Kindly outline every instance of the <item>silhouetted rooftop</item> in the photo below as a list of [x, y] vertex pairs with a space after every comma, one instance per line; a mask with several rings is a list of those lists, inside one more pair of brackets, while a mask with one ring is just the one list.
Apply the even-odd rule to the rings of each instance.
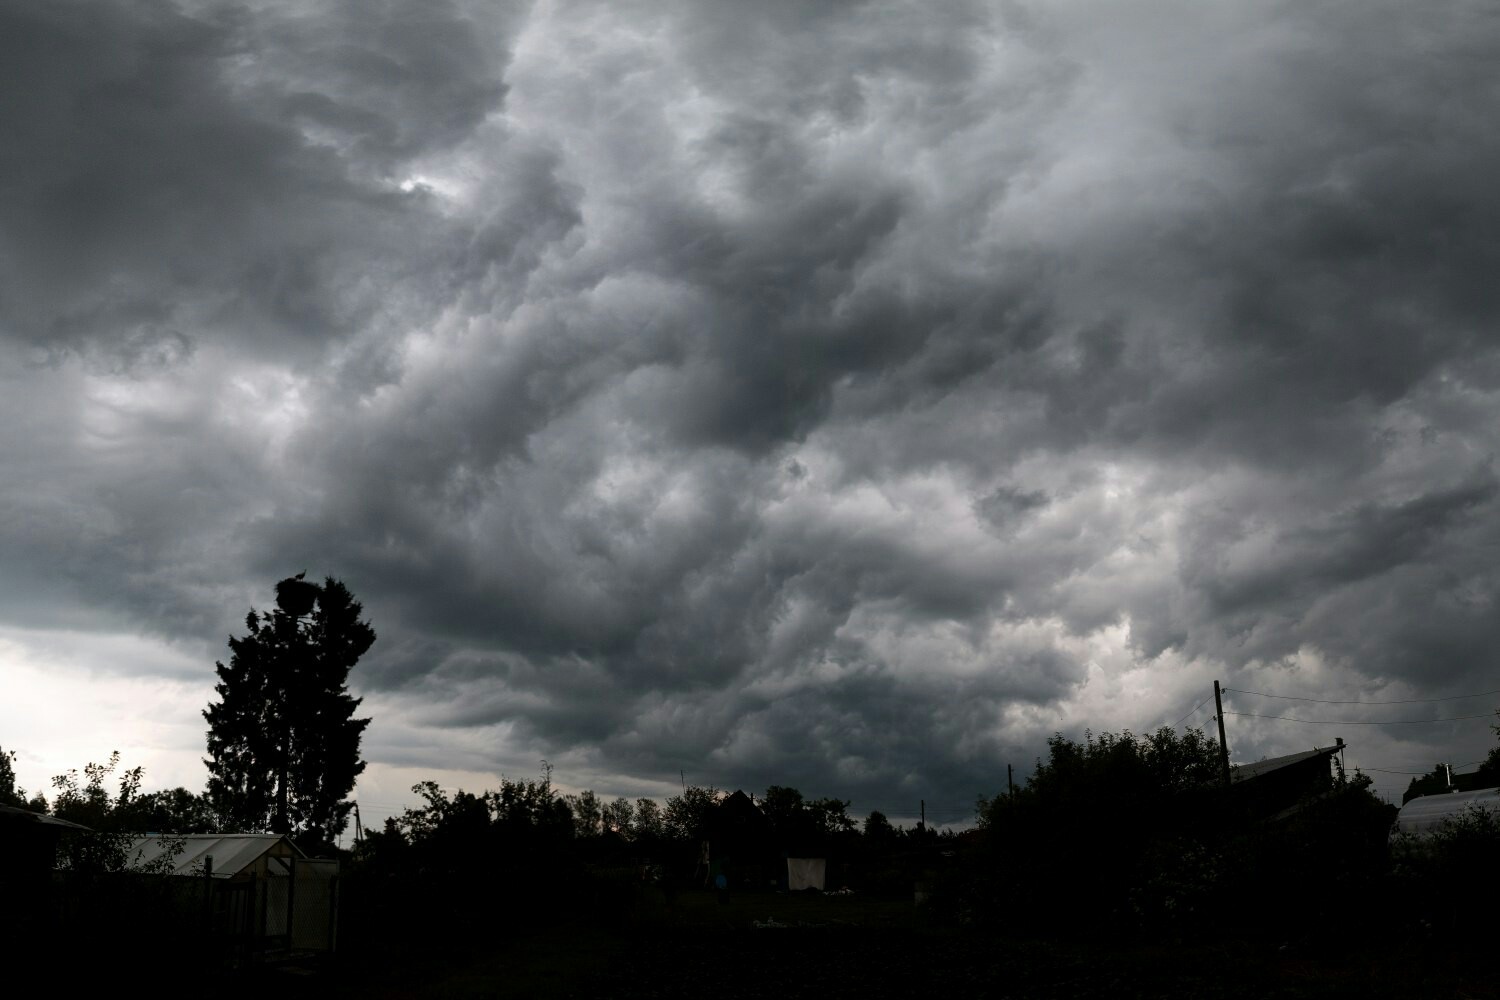
[[25, 822], [76, 830], [89, 831], [91, 828], [46, 814], [12, 806], [0, 806], [0, 819], [16, 822]]
[[1326, 757], [1337, 752], [1344, 747], [1335, 746], [1326, 748], [1315, 748], [1311, 750], [1240, 765], [1232, 766], [1231, 777], [1232, 782], [1240, 782], [1263, 776], [1269, 773], [1319, 757]]

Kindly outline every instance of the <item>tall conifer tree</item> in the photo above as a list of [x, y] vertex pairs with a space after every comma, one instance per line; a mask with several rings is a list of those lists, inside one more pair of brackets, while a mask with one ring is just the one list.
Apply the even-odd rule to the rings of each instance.
[[270, 612], [249, 611], [246, 636], [229, 638], [230, 664], [217, 663], [219, 702], [208, 706], [208, 793], [226, 829], [286, 833], [298, 838], [306, 850], [329, 848], [346, 825], [352, 803], [344, 801], [366, 764], [359, 758], [361, 735], [371, 720], [353, 717], [361, 701], [348, 693], [348, 672], [375, 641], [375, 631], [361, 618], [362, 606], [340, 582], [330, 577], [321, 586], [307, 581], [300, 574], [277, 583], [277, 610]]

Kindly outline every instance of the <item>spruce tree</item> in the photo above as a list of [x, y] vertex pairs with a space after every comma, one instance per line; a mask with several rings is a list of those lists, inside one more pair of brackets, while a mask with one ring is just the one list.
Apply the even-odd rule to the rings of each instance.
[[329, 577], [322, 586], [308, 582], [300, 574], [277, 583], [277, 610], [270, 612], [249, 611], [246, 635], [227, 641], [232, 653], [229, 664], [217, 663], [219, 703], [211, 703], [204, 715], [209, 724], [208, 740], [209, 796], [225, 830], [241, 832], [267, 831], [292, 835], [308, 851], [328, 849], [345, 827], [352, 803], [344, 801], [366, 764], [359, 758], [361, 737], [370, 720], [353, 717], [361, 701], [348, 693], [348, 672], [375, 641], [375, 631], [359, 617], [363, 607], [339, 581]]

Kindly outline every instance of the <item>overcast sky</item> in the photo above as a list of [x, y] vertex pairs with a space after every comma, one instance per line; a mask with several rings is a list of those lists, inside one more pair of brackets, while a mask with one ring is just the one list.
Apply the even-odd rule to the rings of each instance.
[[[361, 599], [380, 639], [350, 679], [371, 717], [359, 795], [368, 820], [398, 807], [419, 778], [475, 789], [552, 764], [564, 788], [663, 797], [687, 782], [852, 798], [853, 810], [960, 823], [1061, 733], [1212, 723], [1211, 685], [1345, 702], [1434, 698], [1500, 689], [1500, 338], [1500, 9], [1489, 3], [993, 0], [989, 2], [621, 2], [0, 0], [0, 737], [28, 788], [117, 748], [156, 785], [203, 786], [204, 709], [228, 638], [286, 575], [337, 576]], [[1350, 763], [1401, 771], [1478, 760], [1496, 743], [1487, 722], [1328, 726], [1229, 716], [1231, 755], [1240, 762], [1347, 740]], [[1230, 711], [1363, 722], [1485, 715], [1498, 697], [1382, 706], [1313, 704], [1231, 694]], [[1408, 779], [1376, 773], [1388, 796]]]

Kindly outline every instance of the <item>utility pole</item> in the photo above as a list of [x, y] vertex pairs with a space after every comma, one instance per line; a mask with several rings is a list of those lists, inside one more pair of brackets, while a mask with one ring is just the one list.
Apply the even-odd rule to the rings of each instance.
[[926, 829], [925, 818], [925, 798], [920, 801], [920, 828], [924, 830]]
[[1009, 796], [1013, 798], [1015, 794], [1015, 787], [1013, 779], [1013, 770], [1012, 765], [1008, 764], [1007, 767], [1007, 784]]
[[1214, 680], [1214, 696], [1221, 754], [1223, 781], [1227, 788], [1231, 783], [1231, 779], [1221, 696], [1221, 690], [1219, 680]]

